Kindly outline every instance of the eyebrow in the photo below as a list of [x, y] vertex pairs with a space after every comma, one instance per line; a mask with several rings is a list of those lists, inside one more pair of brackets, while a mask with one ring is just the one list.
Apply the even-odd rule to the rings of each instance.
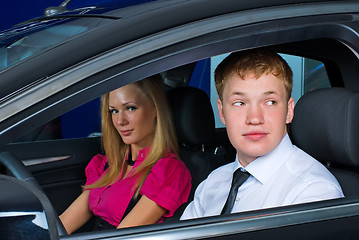
[[[133, 104], [135, 105], [139, 105], [138, 104], [137, 102], [132, 102], [128, 101], [130, 102], [126, 102], [122, 104], [121, 105], [121, 106], [125, 106]], [[111, 105], [109, 105], [109, 108], [117, 108]]]
[[271, 94], [279, 95], [279, 93], [275, 91], [268, 91], [263, 94], [265, 95], [273, 95]]
[[238, 95], [241, 96], [246, 94], [242, 92], [237, 92], [239, 91], [230, 93], [230, 96]]
[[[238, 95], [239, 96], [244, 96], [247, 94], [243, 92], [239, 92], [237, 91], [232, 93], [231, 92], [230, 96]], [[279, 95], [279, 93], [275, 91], [269, 90], [271, 91], [267, 91], [262, 94], [265, 95], [273, 95], [271, 94]]]

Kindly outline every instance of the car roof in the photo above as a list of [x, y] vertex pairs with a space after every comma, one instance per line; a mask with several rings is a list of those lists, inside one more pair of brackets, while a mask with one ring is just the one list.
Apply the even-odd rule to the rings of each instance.
[[[141, 4], [129, 6], [123, 5], [123, 1], [115, 1], [94, 7], [87, 8], [85, 7], [80, 9], [89, 9], [85, 11], [79, 11], [75, 10], [47, 18], [39, 18], [34, 20], [46, 25], [43, 21], [53, 19], [59, 22], [66, 20], [79, 21], [90, 18], [111, 19], [116, 23], [111, 24], [114, 29], [123, 30], [120, 25], [127, 26], [135, 26], [134, 31], [126, 30], [126, 34], [115, 34], [117, 40], [101, 41], [93, 35], [102, 37], [106, 32], [106, 27], [99, 23], [103, 30], [91, 31], [85, 32], [79, 36], [75, 36], [81, 39], [87, 38], [92, 44], [101, 45], [101, 47], [96, 47], [89, 45], [84, 51], [74, 43], [67, 41], [60, 44], [65, 46], [58, 48], [65, 48], [69, 49], [77, 47], [76, 57], [71, 56], [71, 61], [62, 61], [60, 65], [52, 70], [44, 71], [42, 75], [31, 73], [31, 65], [28, 69], [26, 64], [21, 66], [23, 75], [21, 75], [17, 69], [9, 68], [4, 72], [10, 71], [17, 72], [14, 76], [10, 73], [6, 73], [2, 74], [2, 80], [0, 84], [9, 85], [6, 78], [17, 79], [17, 84], [12, 83], [13, 88], [1, 88], [0, 93], [0, 99], [16, 89], [20, 89], [34, 81], [50, 75], [59, 69], [64, 68], [89, 57], [110, 49], [120, 44], [143, 36], [188, 23], [225, 14], [229, 14], [233, 12], [244, 11], [252, 9], [269, 8], [288, 5], [298, 5], [302, 6], [306, 4], [336, 2], [333, 0], [303, 0], [305, 1], [291, 0], [253, 1], [249, 0], [241, 1], [225, 0], [221, 1], [211, 0], [205, 2], [197, 0], [188, 1], [178, 0], [165, 1], [154, 1], [146, 2], [140, 1]], [[6, 32], [0, 33], [0, 40], [11, 35], [11, 38], [16, 38], [16, 34], [23, 38], [23, 32], [33, 28], [34, 22], [30, 21], [29, 25], [21, 25]], [[36, 66], [36, 60], [29, 64]], [[342, 4], [352, 1], [341, 1]], [[58, 58], [65, 57], [59, 54]], [[52, 55], [57, 56], [55, 51]], [[50, 22], [51, 26], [55, 23]]]
[[[11, 37], [11, 39], [23, 38], [24, 32], [31, 32], [35, 24], [40, 22], [43, 25], [56, 25], [66, 20], [79, 21], [90, 18], [99, 19], [111, 19], [118, 23], [111, 25], [118, 25], [121, 31], [120, 25], [129, 26], [134, 25], [134, 31], [126, 31], [126, 37], [122, 35], [118, 37], [117, 44], [124, 43], [148, 34], [158, 32], [191, 22], [200, 21], [200, 20], [234, 12], [243, 11], [254, 9], [266, 8], [297, 4], [314, 3], [334, 2], [334, 0], [308, 0], [300, 1], [296, 0], [248, 1], [241, 1], [225, 0], [221, 1], [211, 0], [205, 2], [197, 0], [188, 1], [178, 0], [166, 0], [164, 1], [139, 1], [141, 4], [128, 6], [121, 1], [111, 1], [101, 5], [76, 9], [54, 16], [38, 18], [4, 32], [0, 33], [0, 44], [3, 39]], [[94, 47], [86, 49], [87, 54], [83, 57], [72, 58], [72, 61], [67, 61], [69, 65], [102, 51], [115, 47], [116, 42], [112, 44], [101, 41], [102, 49], [97, 51]], [[21, 76], [17, 76], [18, 82], [27, 85]], [[24, 74], [29, 81], [33, 81], [31, 75]], [[70, 45], [66, 48], [71, 48], [69, 41], [59, 43]], [[89, 31], [81, 34], [95, 35], [88, 33], [94, 28], [89, 28]], [[7, 94], [0, 91], [0, 98]], [[6, 75], [5, 73], [0, 85], [5, 81]], [[105, 28], [103, 23], [97, 23], [100, 27]], [[78, 48], [77, 53], [82, 52], [83, 49]], [[77, 36], [80, 38], [91, 38], [91, 36], [85, 37]], [[93, 39], [93, 44], [96, 44], [97, 39]], [[99, 29], [97, 35], [102, 35]], [[34, 79], [39, 79], [39, 76], [34, 76]], [[343, 3], [352, 1], [340, 1]]]

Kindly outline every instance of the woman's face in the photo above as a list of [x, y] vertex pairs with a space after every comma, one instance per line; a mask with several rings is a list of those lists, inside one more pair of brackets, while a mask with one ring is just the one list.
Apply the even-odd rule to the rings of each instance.
[[151, 145], [152, 145], [156, 121], [156, 110], [149, 100], [141, 90], [134, 85], [130, 84], [115, 90], [109, 93], [109, 110], [112, 117], [112, 121], [114, 126], [120, 135], [124, 143], [131, 145], [132, 150], [139, 150]]

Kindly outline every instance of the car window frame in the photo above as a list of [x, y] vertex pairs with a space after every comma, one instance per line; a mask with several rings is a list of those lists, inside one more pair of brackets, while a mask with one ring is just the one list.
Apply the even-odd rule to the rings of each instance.
[[[38, 126], [52, 118], [56, 117], [111, 90], [145, 77], [186, 63], [195, 61], [219, 54], [254, 47], [262, 47], [280, 43], [288, 43], [294, 40], [291, 34], [302, 36], [295, 39], [296, 41], [320, 38], [335, 38], [350, 45], [350, 38], [356, 36], [356, 32], [343, 22], [339, 25], [333, 22], [329, 16], [318, 16], [322, 20], [327, 18], [327, 22], [311, 25], [317, 21], [318, 17], [309, 18], [304, 16], [305, 23], [301, 18], [289, 20], [285, 19], [260, 23], [256, 22], [246, 25], [238, 24], [234, 27], [219, 31], [211, 31], [205, 35], [185, 39], [193, 30], [193, 26], [182, 26], [155, 36], [150, 36], [117, 48], [81, 63], [64, 72], [50, 77], [39, 83], [40, 88], [50, 87], [52, 82], [67, 78], [73, 79], [69, 86], [64, 86], [49, 94], [41, 94], [44, 98], [26, 109], [15, 114], [0, 123], [3, 135], [0, 145], [5, 143], [5, 139], [15, 139], [18, 135], [17, 131], [24, 131], [31, 126]], [[275, 215], [278, 221], [287, 221], [288, 225], [302, 223], [304, 222], [288, 222], [291, 212], [302, 216], [309, 222], [326, 220], [322, 215], [316, 217], [315, 213], [327, 213], [326, 217], [342, 218], [356, 216], [358, 211], [359, 204], [358, 199], [341, 199], [309, 204], [293, 207], [276, 208], [272, 210], [262, 210], [245, 213], [186, 221], [168, 225], [154, 225], [103, 233], [96, 233], [73, 236], [74, 239], [81, 236], [96, 237], [122, 237], [127, 239], [138, 236], [148, 236], [149, 232], [160, 235], [181, 230], [195, 231], [202, 228], [202, 235], [207, 229], [223, 227], [223, 231], [214, 236], [212, 232], [208, 232], [207, 237], [219, 236], [240, 233], [228, 231], [229, 226], [247, 224], [242, 231], [246, 232], [264, 229], [259, 226], [253, 229], [255, 223], [266, 220]], [[123, 53], [150, 41], [158, 44], [154, 52], [151, 46], [147, 46], [146, 51], [133, 54], [137, 57], [129, 57]], [[181, 38], [169, 42], [161, 38], [165, 35], [171, 36], [175, 32]], [[215, 17], [204, 23], [208, 25], [217, 21]], [[346, 16], [338, 15], [338, 19], [343, 19], [351, 23]], [[333, 36], [332, 31], [336, 30], [342, 34], [339, 36]], [[23, 93], [29, 94], [36, 89], [30, 88]], [[294, 24], [299, 22], [303, 24], [294, 28]], [[72, 239], [68, 236], [62, 239]], [[280, 227], [279, 224], [272, 227]], [[314, 36], [308, 37], [311, 33]]]
[[[359, 202], [357, 198], [348, 198], [346, 199], [338, 199], [280, 207], [271, 208], [225, 215], [193, 219], [181, 221], [174, 223], [166, 223], [108, 231], [101, 231], [75, 234], [71, 236], [64, 237], [63, 239], [79, 239], [83, 238], [90, 239], [104, 239], [114, 237], [117, 239], [137, 239], [148, 238], [171, 239], [211, 239], [215, 238], [236, 239], [240, 237], [251, 239], [268, 239], [269, 236], [278, 238], [291, 236], [291, 239], [303, 239], [303, 236], [314, 236], [324, 232], [325, 236], [330, 236], [340, 230], [339, 226], [328, 229], [315, 229], [310, 225], [314, 223], [319, 224], [334, 220], [334, 224], [348, 218], [358, 219]], [[296, 235], [291, 234], [291, 229], [299, 226], [303, 234]]]

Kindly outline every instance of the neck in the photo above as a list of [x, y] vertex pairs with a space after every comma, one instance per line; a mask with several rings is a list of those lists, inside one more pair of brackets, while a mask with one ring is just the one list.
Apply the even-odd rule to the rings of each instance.
[[137, 158], [139, 154], [139, 151], [142, 150], [137, 147], [132, 145], [130, 145], [130, 152], [132, 156], [133, 161], [134, 160], [137, 159]]
[[258, 157], [253, 157], [245, 159], [239, 157], [237, 153], [237, 157], [239, 162], [242, 166], [242, 167], [246, 167], [248, 165]]
[[132, 151], [130, 147], [127, 159], [127, 163], [129, 167], [130, 166], [132, 167], [134, 165], [137, 158], [137, 155], [135, 158], [132, 154]]

